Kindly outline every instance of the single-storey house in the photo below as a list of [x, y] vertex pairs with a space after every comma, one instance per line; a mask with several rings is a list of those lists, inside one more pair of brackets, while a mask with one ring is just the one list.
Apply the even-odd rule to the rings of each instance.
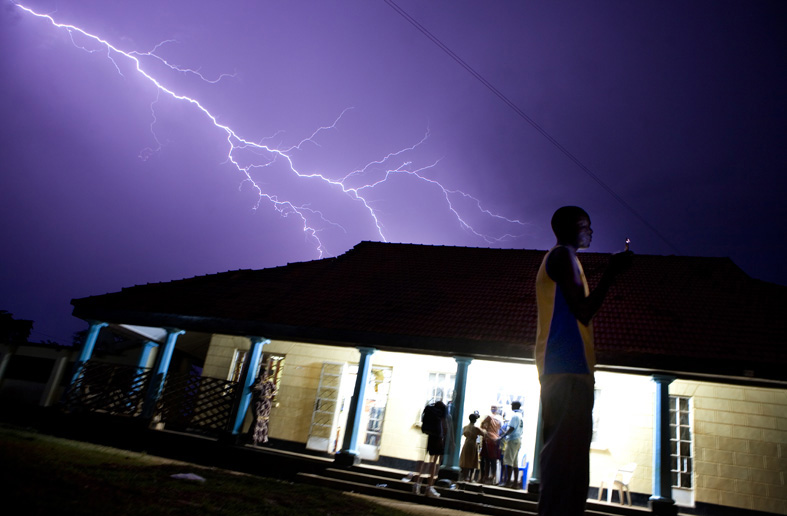
[[[493, 404], [509, 412], [512, 400], [522, 401], [526, 427], [520, 459], [532, 490], [538, 487], [539, 385], [533, 359], [536, 319], [534, 282], [544, 251], [362, 242], [341, 256], [261, 270], [240, 270], [162, 283], [133, 286], [117, 292], [73, 300], [74, 315], [90, 322], [90, 331], [72, 374], [67, 375], [66, 405], [150, 419], [154, 428], [243, 436], [249, 428], [249, 389], [261, 369], [272, 373], [277, 387], [268, 430], [274, 446], [334, 455], [340, 465], [362, 460], [407, 469], [425, 453], [418, 420], [424, 404], [437, 397], [451, 402], [457, 446], [447, 455], [445, 467], [457, 468], [462, 426], [474, 410], [486, 416]], [[787, 515], [787, 316], [787, 288], [750, 278], [727, 258], [639, 255], [619, 279], [595, 319], [597, 364], [590, 497], [611, 484], [619, 468], [631, 464], [634, 474], [619, 477], [637, 502], [668, 513], [675, 504], [701, 514], [734, 514], [735, 508]], [[136, 336], [140, 343], [136, 358], [123, 369], [93, 360], [92, 350], [100, 331]], [[608, 255], [582, 252], [581, 259], [591, 287], [599, 280]]]

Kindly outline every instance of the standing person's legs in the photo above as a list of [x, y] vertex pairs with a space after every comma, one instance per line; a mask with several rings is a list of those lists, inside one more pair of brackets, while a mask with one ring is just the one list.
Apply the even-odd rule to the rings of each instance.
[[543, 444], [540, 454], [540, 468], [541, 478], [538, 515], [543, 516], [583, 516], [589, 484], [589, 450], [592, 433], [593, 380], [591, 375], [560, 375], [545, 375], [541, 380], [541, 392], [543, 435]]
[[500, 461], [500, 477], [498, 485], [503, 486], [507, 485], [509, 478], [509, 473], [510, 469], [507, 464], [504, 456]]
[[442, 456], [438, 455], [434, 455], [431, 459], [432, 460], [431, 465], [430, 478], [429, 476], [428, 487], [432, 487], [434, 484], [438, 475], [438, 471]]
[[438, 471], [442, 456], [443, 455], [433, 455], [432, 458], [432, 466], [431, 473], [428, 485], [425, 491], [425, 495], [428, 497], [440, 497], [440, 495], [433, 487], [438, 475]]
[[504, 453], [505, 473], [505, 480], [501, 480], [501, 485], [505, 485], [507, 487], [516, 487], [516, 483], [518, 478], [518, 467], [517, 460], [521, 443], [520, 439], [510, 438], [512, 439], [507, 440]]
[[424, 469], [427, 468], [427, 474], [429, 470], [428, 467], [430, 463], [426, 460], [428, 455], [424, 455], [424, 460], [417, 461], [416, 465], [415, 478], [415, 483], [413, 487], [413, 493], [420, 494], [421, 485], [424, 473], [425, 473]]

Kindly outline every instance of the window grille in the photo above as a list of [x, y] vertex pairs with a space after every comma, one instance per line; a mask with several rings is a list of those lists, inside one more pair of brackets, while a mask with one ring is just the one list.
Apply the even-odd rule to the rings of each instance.
[[441, 399], [446, 404], [453, 400], [455, 381], [455, 373], [443, 373], [433, 372], [429, 373], [428, 388], [426, 404], [432, 403]]
[[243, 366], [246, 360], [248, 354], [248, 350], [236, 349], [234, 353], [227, 380], [231, 382], [239, 382], [241, 377]]
[[685, 488], [692, 488], [693, 466], [692, 445], [691, 410], [690, 397], [670, 396], [670, 429], [671, 469], [672, 487]]

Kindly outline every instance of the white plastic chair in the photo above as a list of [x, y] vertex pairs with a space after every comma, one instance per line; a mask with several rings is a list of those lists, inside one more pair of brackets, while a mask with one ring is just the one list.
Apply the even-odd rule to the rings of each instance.
[[629, 484], [637, 465], [636, 463], [630, 463], [620, 467], [617, 471], [609, 475], [608, 479], [602, 481], [599, 488], [598, 500], [601, 500], [605, 486], [607, 490], [607, 502], [611, 504], [612, 498], [612, 490], [617, 489], [619, 493], [620, 503], [622, 506], [624, 503], [624, 490], [628, 495], [628, 505], [632, 506]]

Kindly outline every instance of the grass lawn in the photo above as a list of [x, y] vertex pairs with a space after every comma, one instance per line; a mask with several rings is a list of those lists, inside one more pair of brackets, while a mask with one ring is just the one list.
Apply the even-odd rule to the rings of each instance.
[[[131, 515], [263, 515], [268, 516], [291, 515], [335, 515], [404, 516], [408, 513], [335, 491], [301, 484], [297, 484], [172, 461], [143, 454], [58, 438], [12, 427], [0, 426], [0, 489], [3, 515], [106, 515], [110, 516]], [[205, 481], [176, 479], [172, 475], [190, 473], [202, 477]]]

